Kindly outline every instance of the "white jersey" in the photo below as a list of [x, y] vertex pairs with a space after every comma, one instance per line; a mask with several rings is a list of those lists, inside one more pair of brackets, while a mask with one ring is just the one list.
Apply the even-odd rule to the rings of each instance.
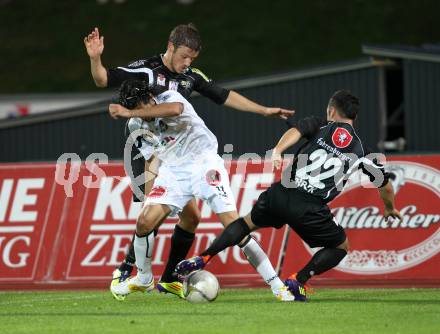
[[151, 130], [155, 129], [154, 128], [154, 121], [147, 121], [140, 118], [130, 118], [128, 122], [128, 127], [130, 134], [136, 136], [136, 147], [141, 153], [145, 160], [149, 160], [152, 156], [154, 152], [155, 145], [153, 141], [154, 141], [155, 137]]
[[154, 181], [154, 185], [146, 200], [145, 205], [154, 203], [168, 205], [174, 214], [180, 211], [194, 197], [201, 198], [209, 203], [214, 212], [218, 213], [236, 211], [235, 200], [229, 182], [229, 177], [224, 165], [224, 161], [217, 154], [218, 143], [216, 138], [197, 114], [191, 104], [179, 93], [175, 91], [167, 91], [154, 98], [157, 104], [178, 102], [183, 104], [183, 111], [179, 116], [171, 117], [157, 118], [149, 122], [138, 118], [131, 118], [128, 125], [132, 135], [136, 136], [141, 143], [136, 145], [147, 160], [154, 152], [161, 161], [157, 176]]
[[168, 90], [154, 98], [157, 104], [178, 102], [183, 104], [183, 110], [180, 115], [172, 117], [157, 118], [151, 121], [146, 121], [140, 118], [130, 118], [128, 125], [130, 133], [140, 129], [141, 139], [138, 148], [147, 161], [152, 155], [154, 151], [160, 160], [170, 165], [179, 165], [186, 161], [193, 161], [202, 155], [207, 154], [217, 154], [218, 144], [216, 137], [207, 127], [202, 119], [198, 116], [193, 107], [180, 93], [172, 90]]

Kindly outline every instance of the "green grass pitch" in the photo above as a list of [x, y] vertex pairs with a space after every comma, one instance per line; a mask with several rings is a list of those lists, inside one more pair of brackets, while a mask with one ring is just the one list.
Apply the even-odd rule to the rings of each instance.
[[148, 334], [171, 333], [175, 334], [188, 333], [278, 333], [354, 333], [358, 334], [367, 333], [440, 333], [440, 289], [317, 289], [309, 303], [281, 303], [276, 301], [267, 289], [224, 289], [215, 302], [208, 304], [192, 304], [171, 295], [160, 295], [156, 292], [149, 294], [133, 294], [123, 302], [114, 301], [108, 291], [7, 292], [0, 292], [0, 307], [1, 333], [42, 333], [46, 334], [91, 333], [141, 333]]

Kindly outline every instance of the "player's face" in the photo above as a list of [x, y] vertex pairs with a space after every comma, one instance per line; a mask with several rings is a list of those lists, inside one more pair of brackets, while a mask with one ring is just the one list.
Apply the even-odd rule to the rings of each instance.
[[198, 56], [199, 52], [191, 49], [185, 46], [180, 46], [177, 48], [174, 47], [174, 45], [171, 45], [172, 50], [171, 57], [171, 70], [178, 73], [183, 73], [192, 63]]

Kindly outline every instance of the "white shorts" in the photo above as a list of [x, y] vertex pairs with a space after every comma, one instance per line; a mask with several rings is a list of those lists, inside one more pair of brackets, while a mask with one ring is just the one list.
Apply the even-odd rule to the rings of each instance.
[[183, 208], [194, 196], [206, 200], [215, 213], [221, 213], [225, 212], [236, 211], [236, 204], [230, 186], [229, 177], [225, 168], [223, 159], [216, 154], [204, 156], [200, 159], [193, 161], [188, 161], [178, 166], [170, 166], [163, 163], [160, 167], [152, 189], [145, 202], [145, 205], [152, 204], [167, 204], [171, 209], [173, 214], [180, 212]]

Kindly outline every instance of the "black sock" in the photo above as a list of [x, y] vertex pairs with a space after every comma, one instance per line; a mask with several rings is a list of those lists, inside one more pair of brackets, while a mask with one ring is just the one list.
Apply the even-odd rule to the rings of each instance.
[[129, 271], [129, 275], [132, 271], [135, 264], [135, 255], [133, 243], [134, 241], [134, 234], [131, 242], [129, 246], [128, 252], [124, 260], [120, 265], [118, 268], [121, 272]]
[[175, 270], [176, 265], [185, 258], [189, 251], [191, 247], [195, 237], [194, 233], [187, 232], [177, 225], [176, 224], [171, 240], [171, 244], [170, 251], [167, 263], [163, 273], [161, 277], [161, 281], [166, 282], [172, 282], [176, 280], [174, 276]]
[[323, 248], [314, 254], [312, 258], [306, 265], [303, 269], [298, 272], [296, 277], [297, 281], [303, 284], [307, 282], [313, 275], [318, 275], [327, 271], [338, 265], [342, 259], [346, 256], [347, 252], [345, 250], [337, 248]]
[[239, 244], [238, 243], [242, 240], [250, 233], [250, 230], [243, 218], [239, 218], [226, 227], [222, 233], [217, 237], [207, 250], [202, 253], [201, 252], [201, 256], [214, 256], [220, 252], [228, 247]]

